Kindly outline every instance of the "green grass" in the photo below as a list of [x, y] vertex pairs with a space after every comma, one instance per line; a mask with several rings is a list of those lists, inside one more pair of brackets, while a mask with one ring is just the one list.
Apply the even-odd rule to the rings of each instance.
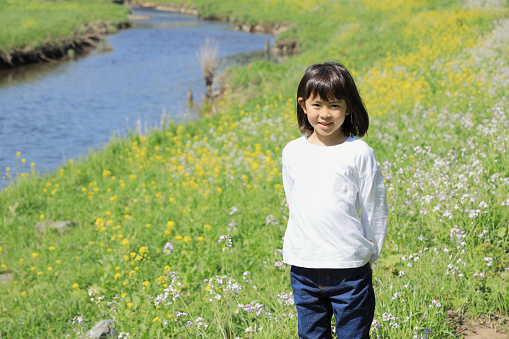
[[28, 48], [39, 49], [44, 45], [60, 45], [84, 34], [87, 25], [94, 24], [108, 23], [113, 31], [115, 25], [127, 21], [128, 9], [111, 1], [101, 0], [86, 1], [80, 0], [56, 2], [52, 1], [8, 0], [2, 0], [0, 5], [0, 52], [6, 53], [16, 49]]
[[[117, 332], [128, 332], [131, 338], [197, 337], [201, 333], [211, 338], [296, 338], [296, 313], [290, 301], [289, 268], [282, 266], [280, 253], [287, 215], [281, 181], [280, 154], [287, 141], [298, 136], [294, 115], [296, 84], [309, 64], [329, 59], [341, 62], [353, 71], [371, 116], [368, 141], [382, 166], [390, 207], [389, 233], [380, 259], [374, 266], [377, 305], [372, 337], [391, 338], [423, 337], [431, 330], [435, 338], [459, 337], [446, 311], [477, 316], [508, 314], [509, 220], [509, 168], [506, 160], [509, 141], [509, 103], [505, 93], [509, 83], [508, 67], [509, 51], [507, 8], [499, 11], [463, 8], [455, 3], [413, 1], [269, 2], [263, 12], [258, 1], [231, 2], [225, 0], [206, 4], [195, 0], [202, 10], [258, 21], [268, 12], [274, 20], [295, 22], [291, 33], [299, 38], [303, 53], [277, 64], [262, 61], [230, 70], [230, 89], [216, 108], [221, 113], [181, 126], [170, 123], [143, 136], [134, 134], [125, 139], [113, 139], [104, 149], [65, 164], [55, 172], [41, 178], [20, 160], [15, 168], [0, 173], [6, 180], [16, 180], [0, 194], [0, 273], [11, 273], [15, 280], [4, 285], [0, 303], [0, 335], [15, 338], [57, 337], [90, 328], [100, 319], [116, 317]], [[42, 220], [74, 220], [77, 226], [65, 232], [38, 233], [33, 226]], [[155, 300], [166, 290], [169, 295], [156, 307]], [[169, 255], [164, 247], [169, 242], [174, 247]], [[284, 5], [287, 11], [275, 11]]]

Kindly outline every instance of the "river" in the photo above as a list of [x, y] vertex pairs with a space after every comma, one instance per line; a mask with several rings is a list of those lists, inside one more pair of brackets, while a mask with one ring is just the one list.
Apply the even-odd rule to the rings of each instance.
[[8, 184], [6, 168], [10, 167], [10, 172], [30, 172], [30, 163], [34, 163], [39, 174], [54, 170], [65, 161], [77, 158], [103, 146], [113, 134], [124, 135], [128, 129], [135, 129], [138, 121], [143, 126], [152, 126], [160, 123], [161, 116], [180, 122], [198, 118], [187, 106], [188, 89], [192, 90], [195, 101], [200, 101], [206, 91], [197, 54], [207, 37], [216, 41], [222, 70], [229, 65], [247, 62], [264, 56], [264, 48], [267, 38], [272, 44], [275, 38], [271, 35], [247, 33], [233, 30], [233, 26], [222, 23], [198, 20], [195, 16], [147, 9], [135, 8], [133, 14], [151, 18], [134, 22], [133, 27], [108, 36], [96, 49], [86, 55], [67, 61], [30, 65], [7, 71], [0, 71], [0, 187]]

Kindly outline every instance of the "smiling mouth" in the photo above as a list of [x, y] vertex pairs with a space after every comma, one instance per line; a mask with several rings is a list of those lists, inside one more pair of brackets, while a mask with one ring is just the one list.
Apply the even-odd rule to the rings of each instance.
[[324, 122], [319, 122], [318, 124], [324, 127], [330, 127], [332, 124], [332, 122], [326, 122], [328, 123]]

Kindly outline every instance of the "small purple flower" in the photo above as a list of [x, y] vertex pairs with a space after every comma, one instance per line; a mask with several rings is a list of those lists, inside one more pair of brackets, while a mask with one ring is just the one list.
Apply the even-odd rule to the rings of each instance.
[[170, 255], [172, 251], [174, 248], [172, 242], [167, 242], [164, 247], [163, 251], [165, 254]]

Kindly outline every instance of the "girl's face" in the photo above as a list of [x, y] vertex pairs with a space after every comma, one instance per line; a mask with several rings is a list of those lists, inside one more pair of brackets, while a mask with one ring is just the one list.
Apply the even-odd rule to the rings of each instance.
[[302, 108], [314, 130], [313, 134], [307, 139], [312, 143], [319, 145], [330, 146], [339, 144], [345, 141], [347, 138], [342, 131], [341, 127], [347, 115], [348, 115], [345, 99], [328, 101], [323, 99], [318, 95], [315, 96], [311, 96], [306, 101], [302, 97], [298, 98], [298, 103]]

